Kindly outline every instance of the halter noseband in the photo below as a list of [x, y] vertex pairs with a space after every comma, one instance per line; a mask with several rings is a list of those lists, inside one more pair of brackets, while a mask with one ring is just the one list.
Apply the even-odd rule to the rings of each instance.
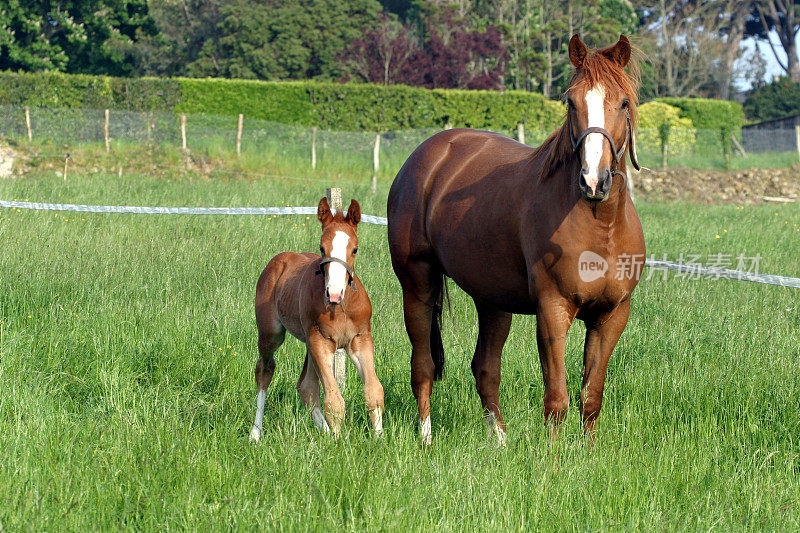
[[317, 274], [324, 274], [323, 266], [328, 263], [337, 263], [343, 266], [346, 270], [350, 277], [349, 285], [354, 292], [357, 292], [355, 281], [355, 276], [354, 269], [349, 264], [342, 260], [338, 258], [329, 256], [321, 258], [319, 270], [318, 269]]
[[569, 126], [570, 138], [572, 142], [574, 152], [578, 151], [584, 142], [587, 136], [592, 133], [600, 133], [609, 141], [611, 148], [613, 160], [612, 174], [623, 174], [616, 169], [624, 154], [627, 145], [632, 165], [636, 170], [640, 169], [632, 141], [632, 129], [630, 115], [626, 110], [626, 135], [621, 147], [617, 150], [615, 142], [611, 134], [604, 128], [593, 126], [587, 128], [580, 133], [577, 139], [574, 137], [571, 125]]

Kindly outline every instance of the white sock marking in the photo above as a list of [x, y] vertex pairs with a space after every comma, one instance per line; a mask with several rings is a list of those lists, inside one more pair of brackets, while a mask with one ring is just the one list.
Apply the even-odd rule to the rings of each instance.
[[432, 441], [432, 437], [431, 420], [429, 415], [424, 421], [420, 419], [420, 434], [421, 440], [423, 445], [431, 445]]
[[312, 414], [313, 419], [316, 427], [324, 433], [328, 433], [330, 430], [329, 426], [320, 408], [318, 407], [314, 407]]
[[494, 413], [490, 412], [485, 414], [485, 419], [489, 429], [490, 433], [494, 435], [498, 442], [498, 446], [503, 447], [506, 445], [507, 438], [506, 433], [497, 423]]
[[[591, 133], [586, 136], [584, 147], [584, 165], [588, 172], [585, 177], [585, 180], [594, 195], [599, 180], [598, 169], [603, 152], [605, 137], [599, 133]], [[588, 127], [596, 127], [605, 128], [604, 103], [605, 91], [602, 86], [598, 85], [587, 92], [585, 98], [588, 111]]]
[[379, 438], [383, 436], [382, 413], [381, 407], [377, 407], [372, 411], [373, 415], [373, 428], [375, 432], [375, 437]]
[[266, 390], [259, 390], [257, 396], [257, 410], [253, 427], [250, 434], [250, 440], [256, 443], [260, 440], [263, 424], [263, 419], [266, 397]]
[[[335, 295], [343, 295], [346, 287], [347, 279], [347, 271], [343, 265], [333, 262], [328, 264], [328, 279], [327, 286], [328, 294], [332, 297]], [[331, 256], [346, 262], [347, 258], [347, 245], [351, 237], [344, 232], [337, 231], [332, 241], [332, 245]]]

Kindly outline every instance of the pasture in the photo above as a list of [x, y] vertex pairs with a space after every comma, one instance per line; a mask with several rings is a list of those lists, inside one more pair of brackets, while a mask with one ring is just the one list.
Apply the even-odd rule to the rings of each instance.
[[[276, 355], [278, 367], [269, 390], [261, 445], [247, 443], [255, 407], [253, 368], [257, 355], [252, 300], [258, 275], [272, 256], [283, 250], [316, 251], [320, 229], [314, 217], [119, 215], [1, 210], [0, 225], [0, 529], [274, 529], [283, 530], [512, 529], [582, 530], [593, 529], [800, 529], [800, 302], [798, 290], [725, 280], [686, 280], [659, 273], [636, 289], [630, 322], [611, 360], [596, 447], [586, 448], [577, 411], [584, 327], [578, 320], [569, 333], [566, 360], [572, 404], [560, 440], [552, 444], [541, 420], [542, 384], [535, 339], [535, 318], [516, 316], [504, 354], [500, 396], [509, 432], [507, 448], [497, 449], [488, 437], [469, 366], [477, 331], [475, 311], [466, 296], [450, 283], [451, 308], [442, 321], [448, 366], [432, 397], [433, 446], [426, 450], [418, 443], [417, 408], [409, 386], [409, 343], [403, 326], [400, 290], [390, 265], [384, 227], [361, 224], [357, 271], [373, 300], [377, 371], [386, 391], [385, 439], [371, 438], [359, 378], [350, 365], [345, 396], [349, 412], [341, 440], [319, 435], [295, 390], [305, 348], [290, 337]], [[189, 206], [252, 206], [317, 205], [326, 183], [196, 177], [148, 173], [74, 172], [65, 183], [50, 170], [0, 182], [0, 198], [71, 203]], [[679, 254], [761, 254], [760, 271], [799, 277], [800, 207], [638, 203], [649, 253], [677, 261]], [[386, 179], [374, 194], [364, 185], [342, 184], [345, 202], [357, 197], [365, 214], [385, 215]]]

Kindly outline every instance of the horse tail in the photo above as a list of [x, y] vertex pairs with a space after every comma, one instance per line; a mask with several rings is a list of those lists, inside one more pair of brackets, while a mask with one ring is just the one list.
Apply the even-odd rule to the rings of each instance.
[[447, 292], [446, 277], [442, 275], [438, 293], [436, 296], [431, 318], [430, 341], [431, 354], [434, 364], [434, 380], [437, 381], [441, 380], [444, 371], [445, 359], [443, 343], [441, 331], [441, 323], [442, 311], [446, 300], [449, 308], [449, 295]]

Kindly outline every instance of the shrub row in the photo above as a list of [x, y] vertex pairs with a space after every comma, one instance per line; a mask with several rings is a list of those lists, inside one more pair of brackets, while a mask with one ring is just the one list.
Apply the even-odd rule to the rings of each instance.
[[[442, 127], [447, 125], [511, 131], [521, 121], [531, 129], [550, 130], [562, 123], [564, 106], [539, 94], [519, 91], [496, 92], [492, 91], [430, 90], [415, 87], [305, 82], [265, 82], [252, 80], [125, 78], [54, 73], [22, 73], [0, 72], [0, 104], [71, 108], [108, 108], [134, 111], [155, 110], [172, 112], [229, 115], [243, 113], [249, 117], [289, 124], [317, 126], [324, 129], [381, 131], [400, 129]], [[689, 118], [696, 128], [721, 130], [726, 136], [742, 124], [742, 106], [734, 102], [683, 98], [663, 98], [659, 101], [680, 108], [682, 117]]]

